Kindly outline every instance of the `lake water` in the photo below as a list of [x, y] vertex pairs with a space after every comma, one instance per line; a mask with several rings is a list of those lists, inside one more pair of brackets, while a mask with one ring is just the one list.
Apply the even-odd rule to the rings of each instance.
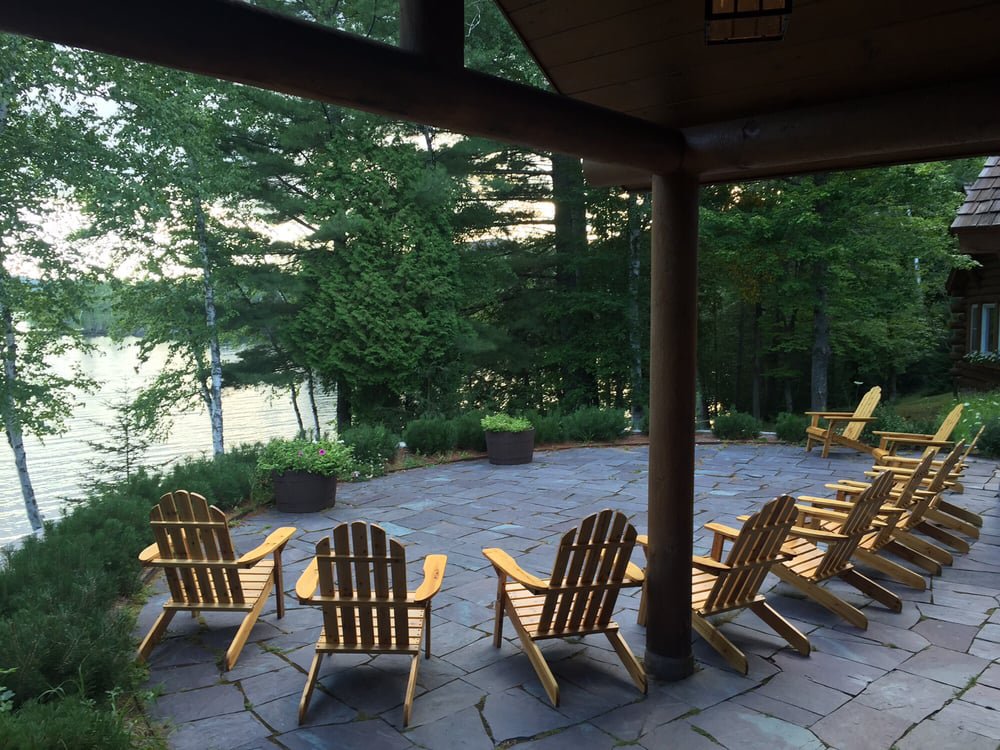
[[[110, 405], [120, 400], [120, 392], [127, 388], [133, 395], [159, 371], [166, 359], [166, 348], [157, 349], [148, 362], [140, 366], [133, 340], [117, 344], [106, 338], [91, 339], [96, 349], [90, 353], [77, 352], [52, 365], [56, 371], [68, 371], [74, 362], [100, 386], [94, 393], [82, 395], [64, 434], [46, 437], [43, 443], [31, 435], [25, 436], [28, 467], [40, 510], [46, 519], [57, 519], [68, 498], [79, 498], [83, 495], [82, 485], [88, 474], [88, 461], [98, 457], [87, 442], [110, 442], [107, 427], [116, 415]], [[237, 390], [223, 389], [224, 438], [227, 447], [247, 442], [264, 441], [272, 437], [293, 437], [298, 428], [289, 393], [258, 388]], [[164, 442], [152, 445], [141, 460], [144, 465], [157, 468], [166, 467], [184, 456], [211, 455], [212, 444], [210, 424], [206, 408], [199, 404], [198, 409], [174, 415], [170, 434]], [[30, 532], [11, 450], [4, 439], [0, 454], [0, 545], [14, 541]], [[333, 432], [336, 413], [335, 397], [325, 395], [318, 398], [320, 426]], [[311, 421], [308, 399], [303, 392], [298, 401], [307, 428]], [[223, 351], [224, 359], [234, 356], [232, 351]]]

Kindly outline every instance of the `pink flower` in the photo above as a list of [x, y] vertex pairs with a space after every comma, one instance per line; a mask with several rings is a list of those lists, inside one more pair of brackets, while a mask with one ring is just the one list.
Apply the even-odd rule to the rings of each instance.
[[319, 449], [318, 454], [321, 455], [321, 456], [326, 454], [326, 451], [323, 449]]

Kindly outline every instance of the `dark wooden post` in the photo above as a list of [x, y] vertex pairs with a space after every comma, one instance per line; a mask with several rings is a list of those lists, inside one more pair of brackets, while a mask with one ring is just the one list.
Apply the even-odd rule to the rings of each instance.
[[435, 67], [460, 69], [464, 67], [464, 0], [400, 0], [400, 48], [420, 55]]
[[691, 557], [693, 548], [694, 441], [697, 313], [697, 261], [698, 183], [696, 177], [680, 172], [652, 176], [653, 197], [651, 271], [650, 423], [648, 511], [648, 597], [645, 668], [652, 677], [677, 681], [693, 673], [691, 642]]

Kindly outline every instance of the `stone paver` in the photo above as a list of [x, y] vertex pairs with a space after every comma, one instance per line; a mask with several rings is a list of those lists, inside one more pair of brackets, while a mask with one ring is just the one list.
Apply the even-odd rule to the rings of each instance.
[[[243, 520], [235, 537], [241, 552], [255, 545], [270, 526], [295, 525], [300, 531], [285, 553], [286, 616], [279, 621], [270, 601], [234, 670], [222, 673], [217, 661], [234, 634], [240, 618], [204, 614], [199, 619], [177, 618], [151, 656], [148, 686], [160, 695], [148, 713], [167, 723], [169, 748], [284, 749], [331, 747], [387, 750], [514, 747], [535, 750], [602, 750], [626, 744], [650, 749], [865, 748], [997, 750], [1000, 734], [1000, 626], [1000, 474], [995, 463], [973, 460], [963, 494], [953, 501], [985, 515], [981, 537], [922, 592], [876, 577], [903, 598], [903, 612], [892, 613], [836, 580], [826, 585], [865, 611], [870, 628], [860, 631], [771, 577], [763, 588], [771, 604], [811, 638], [813, 655], [802, 658], [750, 612], [735, 613], [720, 628], [749, 656], [749, 675], [736, 674], [706, 643], [695, 637], [696, 673], [678, 684], [651, 681], [647, 696], [639, 694], [604, 637], [545, 642], [541, 645], [561, 687], [560, 707], [551, 706], [508, 621], [500, 650], [491, 646], [496, 576], [481, 554], [483, 546], [497, 546], [516, 554], [522, 566], [543, 575], [551, 565], [558, 537], [589, 513], [608, 506], [623, 510], [645, 532], [648, 449], [633, 447], [537, 452], [531, 465], [499, 468], [479, 460], [403, 472], [364, 483], [340, 485], [337, 507], [319, 514], [288, 516], [269, 509]], [[422, 661], [410, 728], [401, 727], [408, 659], [388, 656], [347, 655], [326, 658], [304, 725], [297, 724], [297, 706], [321, 624], [318, 610], [295, 603], [294, 582], [309, 561], [313, 545], [338, 522], [357, 519], [378, 522], [406, 544], [412, 586], [419, 583], [421, 557], [436, 551], [450, 555], [442, 590], [433, 603], [433, 659]], [[711, 521], [730, 523], [779, 493], [824, 495], [824, 484], [841, 477], [860, 478], [871, 461], [841, 450], [826, 460], [790, 445], [699, 445], [696, 452], [695, 552], [705, 553], [711, 540], [700, 524]], [[617, 618], [624, 637], [641, 659], [645, 632], [635, 624], [638, 591], [620, 596]], [[158, 579], [137, 623], [137, 635], [154, 620], [166, 595]]]

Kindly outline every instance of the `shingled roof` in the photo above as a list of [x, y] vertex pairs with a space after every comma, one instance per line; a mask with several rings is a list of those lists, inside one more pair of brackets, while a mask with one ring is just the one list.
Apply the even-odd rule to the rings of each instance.
[[968, 189], [966, 200], [959, 209], [950, 229], [961, 235], [963, 230], [978, 228], [1000, 227], [1000, 156], [992, 156], [987, 158], [985, 165], [973, 185]]

